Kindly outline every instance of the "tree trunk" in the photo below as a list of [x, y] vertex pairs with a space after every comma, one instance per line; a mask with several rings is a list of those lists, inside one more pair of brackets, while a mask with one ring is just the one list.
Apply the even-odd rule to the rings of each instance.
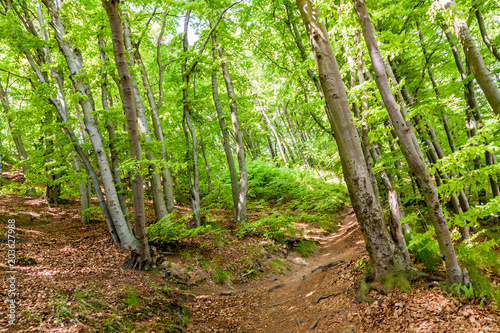
[[440, 204], [436, 189], [431, 178], [424, 161], [419, 146], [415, 146], [415, 134], [405, 121], [390, 89], [385, 71], [385, 67], [376, 41], [371, 21], [367, 12], [364, 0], [354, 0], [355, 8], [360, 20], [364, 38], [367, 45], [374, 69], [376, 74], [375, 79], [383, 100], [388, 112], [400, 142], [401, 149], [410, 168], [419, 181], [430, 216], [432, 222], [435, 228], [438, 242], [445, 259], [448, 276], [453, 284], [457, 284], [464, 283], [464, 275], [458, 263], [457, 259], [445, 217]]
[[[229, 169], [233, 201], [233, 216], [236, 222], [237, 221], [238, 215], [238, 199], [239, 195], [237, 173], [235, 166], [231, 148], [229, 135], [226, 124], [222, 109], [218, 95], [218, 91], [217, 74], [214, 69], [211, 77], [212, 81], [212, 89], [214, 104], [216, 109], [219, 125], [222, 133], [223, 139], [223, 145], [225, 154]], [[213, 34], [212, 39], [213, 50], [212, 55], [213, 61], [215, 62], [217, 58], [217, 49], [216, 36]]]
[[[149, 164], [148, 168], [154, 207], [157, 221], [168, 221], [168, 213], [165, 202], [161, 179], [154, 162], [156, 157], [153, 151], [146, 149], [145, 155], [147, 160], [153, 162]], [[147, 121], [145, 109], [138, 87], [137, 81], [135, 75], [131, 74], [131, 78], [133, 87], [134, 98], [136, 106], [137, 117], [140, 133], [144, 134], [144, 140], [146, 144], [150, 143], [153, 141], [151, 137], [151, 132]], [[131, 35], [131, 31], [126, 14], [123, 10], [121, 15], [125, 18], [122, 23], [123, 25], [123, 36], [125, 47], [129, 54], [128, 63], [129, 68], [133, 68], [135, 64], [135, 52]]]
[[396, 283], [402, 287], [410, 282], [403, 275], [415, 277], [416, 271], [412, 264], [392, 239], [385, 225], [382, 209], [377, 197], [375, 197], [366, 165], [356, 128], [351, 113], [347, 96], [337, 62], [324, 24], [320, 23], [320, 18], [310, 0], [296, 0], [306, 28], [328, 108], [330, 112], [331, 125], [338, 147], [345, 179], [356, 215], [370, 256], [372, 267], [369, 277], [385, 281], [389, 274], [397, 275]]
[[139, 130], [137, 124], [136, 104], [134, 98], [134, 87], [126, 58], [121, 21], [118, 10], [118, 0], [114, 1], [107, 1], [103, 0], [102, 3], [108, 15], [109, 20], [112, 33], [113, 46], [116, 64], [120, 79], [123, 99], [123, 106], [127, 119], [129, 144], [132, 157], [137, 163], [137, 169], [133, 173], [132, 184], [134, 208], [134, 228], [137, 240], [137, 251], [138, 257], [134, 257], [134, 251], [131, 256], [132, 262], [128, 264], [130, 268], [143, 269], [147, 270], [153, 264], [149, 249], [145, 223], [144, 194], [143, 185], [143, 181], [141, 173], [141, 150], [139, 134]]
[[[191, 199], [194, 222], [196, 226], [201, 226], [201, 218], [200, 211], [201, 207], [199, 187], [199, 173], [197, 151], [197, 137], [196, 132], [192, 124], [190, 114], [190, 107], [188, 99], [188, 87], [190, 78], [190, 74], [187, 70], [187, 58], [180, 67], [184, 85], [183, 90], [183, 121], [187, 124], [192, 140], [191, 159], [189, 156], [189, 150], [187, 153], [188, 168], [187, 168]], [[185, 18], [184, 25], [183, 48], [184, 53], [187, 54], [189, 46], [188, 39], [188, 29], [191, 11], [188, 10]], [[192, 161], [193, 173], [192, 183], [190, 174], [189, 161]], [[186, 139], [187, 149], [189, 149], [189, 139], [187, 136]], [[184, 127], [185, 133], [187, 133], [185, 129]]]
[[136, 240], [132, 232], [123, 215], [118, 198], [102, 140], [99, 132], [95, 115], [95, 108], [89, 84], [84, 82], [85, 72], [83, 69], [82, 64], [78, 62], [68, 40], [57, 8], [51, 0], [43, 0], [43, 2], [48, 9], [52, 19], [50, 24], [54, 27], [55, 37], [60, 50], [66, 61], [74, 87], [80, 95], [79, 102], [84, 113], [84, 120], [86, 128], [96, 156], [107, 198], [108, 207], [122, 247], [132, 249], [136, 248]]
[[455, 32], [462, 47], [473, 74], [484, 93], [487, 100], [495, 114], [500, 115], [500, 90], [485, 64], [483, 59], [470, 32], [469, 28], [465, 20], [458, 17], [455, 12], [456, 9], [454, 0], [440, 0], [444, 3], [444, 8], [449, 14], [454, 16], [454, 26]]
[[[79, 186], [80, 201], [81, 211], [81, 223], [86, 224], [90, 223], [90, 215], [89, 208], [91, 207], [91, 203], [87, 195], [86, 178], [85, 181], [80, 183], [79, 182], [78, 188]], [[82, 170], [81, 163], [79, 158], [76, 154], [74, 158], [75, 169], [77, 173], [82, 174]]]
[[212, 183], [210, 175], [210, 168], [206, 152], [205, 145], [202, 137], [200, 140], [200, 144], [202, 149], [202, 153], [204, 158], [206, 170], [207, 178], [208, 189], [206, 195], [210, 194], [212, 191]]
[[230, 103], [231, 119], [235, 137], [237, 158], [238, 162], [240, 179], [239, 180], [238, 211], [237, 209], [237, 223], [244, 224], [247, 222], [247, 217], [246, 213], [247, 205], [248, 183], [247, 178], [247, 170], [245, 158], [245, 153], [243, 139], [238, 116], [237, 104], [235, 98], [236, 98], [229, 70], [224, 48], [220, 46], [219, 51], [221, 59], [221, 65], [223, 76], [225, 82]]
[[500, 60], [500, 53], [496, 47], [495, 45], [492, 45], [487, 33], [484, 21], [480, 10], [476, 2], [476, 9], [475, 13], [478, 23], [482, 38], [485, 44], [490, 51], [495, 57], [499, 62]]
[[[161, 143], [160, 148], [163, 164], [162, 170], [163, 184], [163, 188], [165, 196], [166, 208], [170, 213], [175, 208], [173, 194], [173, 186], [171, 174], [168, 165], [168, 158], [163, 131], [161, 127], [159, 116], [159, 104], [161, 104], [162, 96], [163, 91], [160, 94], [160, 103], [156, 103], [152, 89], [149, 80], [148, 75], [139, 52], [136, 48], [136, 60], [140, 66], [143, 85], [147, 95], [151, 111], [151, 116], [155, 138]], [[162, 81], [162, 74], [158, 80]], [[161, 84], [159, 89], [162, 89]]]

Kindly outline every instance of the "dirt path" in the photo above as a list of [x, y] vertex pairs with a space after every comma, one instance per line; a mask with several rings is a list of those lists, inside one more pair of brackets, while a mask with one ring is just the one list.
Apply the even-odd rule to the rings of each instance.
[[355, 296], [358, 292], [356, 283], [362, 273], [358, 266], [367, 255], [355, 215], [352, 210], [343, 216], [340, 228], [333, 234], [318, 238], [320, 245], [319, 253], [309, 259], [295, 260], [296, 264], [292, 272], [282, 276], [273, 276], [263, 281], [240, 285], [233, 288], [217, 288], [208, 290], [202, 286], [192, 290], [197, 300], [187, 304], [192, 316], [192, 325], [188, 332], [339, 332], [344, 333], [369, 332], [500, 332], [498, 312], [493, 306], [487, 309], [471, 304], [463, 304], [453, 298], [446, 297], [439, 288], [425, 290], [419, 286], [409, 293], [401, 294], [396, 291], [385, 297], [377, 294], [369, 294], [378, 301], [371, 306], [355, 303]]

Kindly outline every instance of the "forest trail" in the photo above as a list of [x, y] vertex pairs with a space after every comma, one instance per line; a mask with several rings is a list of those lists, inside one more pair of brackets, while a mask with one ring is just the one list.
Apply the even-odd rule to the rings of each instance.
[[[78, 202], [71, 200], [65, 205], [48, 206], [45, 200], [18, 195], [5, 195], [0, 198], [0, 218], [16, 218], [18, 271], [17, 280], [18, 323], [15, 328], [7, 329], [4, 315], [0, 316], [0, 332], [164, 332], [173, 301], [160, 296], [164, 287], [171, 291], [171, 296], [183, 302], [191, 314], [187, 332], [344, 332], [500, 332], [500, 319], [497, 306], [490, 304], [483, 307], [466, 299], [462, 300], [448, 296], [438, 288], [425, 288], [425, 282], [419, 283], [408, 293], [390, 292], [386, 297], [373, 292], [369, 295], [378, 301], [372, 305], [356, 303], [357, 282], [363, 271], [362, 267], [367, 255], [355, 216], [352, 210], [340, 215], [341, 221], [337, 231], [319, 236], [306, 230], [306, 238], [316, 238], [320, 243], [318, 252], [309, 258], [301, 258], [289, 253], [292, 264], [290, 272], [268, 276], [262, 280], [230, 286], [211, 283], [202, 283], [187, 290], [165, 280], [158, 270], [143, 272], [123, 270], [122, 265], [129, 252], [112, 245], [104, 222], [94, 221], [88, 225], [82, 225], [78, 217]], [[127, 297], [127, 291], [133, 289], [137, 296], [137, 305], [131, 305], [134, 297]], [[0, 291], [2, 299], [6, 298], [6, 290], [4, 282]], [[5, 314], [7, 304], [0, 302], [0, 313]], [[0, 276], [4, 276], [5, 265], [1, 262]]]
[[466, 304], [444, 294], [439, 287], [431, 289], [422, 282], [408, 293], [390, 292], [386, 297], [371, 291], [370, 296], [376, 300], [370, 307], [367, 303], [358, 304], [355, 299], [358, 292], [357, 282], [364, 270], [359, 268], [368, 256], [354, 212], [351, 210], [344, 214], [338, 230], [326, 236], [314, 236], [320, 243], [319, 252], [309, 259], [295, 258], [295, 266], [289, 274], [278, 276], [272, 276], [263, 281], [236, 286], [232, 289], [225, 288], [209, 289], [202, 287], [191, 290], [197, 296], [196, 301], [187, 304], [192, 316], [190, 332], [288, 332], [321, 332], [338, 333], [371, 332], [500, 332], [500, 318], [496, 307], [482, 308], [478, 305]]
[[319, 252], [310, 258], [295, 258], [292, 272], [279, 276], [273, 275], [263, 281], [239, 285], [230, 290], [233, 294], [229, 296], [224, 296], [228, 289], [207, 290], [203, 287], [191, 290], [197, 295], [197, 301], [187, 304], [192, 314], [192, 326], [189, 332], [313, 332], [353, 332], [357, 324], [351, 320], [355, 305], [352, 301], [356, 289], [355, 282], [359, 274], [350, 274], [351, 269], [356, 267], [356, 261], [365, 252], [364, 243], [353, 211], [349, 210], [344, 216], [338, 231], [326, 236], [311, 236], [306, 238], [319, 240]]

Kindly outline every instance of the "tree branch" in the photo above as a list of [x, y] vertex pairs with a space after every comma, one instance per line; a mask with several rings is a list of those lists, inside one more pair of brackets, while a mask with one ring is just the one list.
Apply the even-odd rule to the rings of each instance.
[[32, 87], [36, 89], [36, 88], [33, 83], [31, 79], [25, 76], [24, 76], [17, 74], [14, 73], [4, 69], [0, 68], [0, 72], [1, 71], [8, 73], [10, 75], [12, 75], [29, 81], [32, 86]]
[[[199, 51], [198, 53], [200, 56], [203, 52], [207, 44], [216, 28], [220, 22], [223, 16], [229, 9], [242, 1], [243, 0], [240, 0], [230, 5], [222, 11], [217, 21], [209, 33], [202, 47]], [[199, 61], [195, 61], [195, 62], [191, 67], [189, 71], [187, 71], [186, 75], [188, 75], [193, 72], [195, 68]]]

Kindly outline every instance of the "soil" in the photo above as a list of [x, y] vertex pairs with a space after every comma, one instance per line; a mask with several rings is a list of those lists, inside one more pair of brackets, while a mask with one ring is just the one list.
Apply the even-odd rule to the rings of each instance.
[[[477, 301], [452, 297], [443, 292], [437, 283], [418, 282], [410, 292], [404, 293], [394, 290], [383, 296], [373, 291], [369, 294], [377, 301], [371, 305], [356, 303], [357, 285], [368, 257], [355, 215], [351, 209], [339, 215], [340, 226], [336, 231], [328, 234], [306, 227], [305, 237], [319, 242], [318, 251], [308, 258], [302, 258], [293, 251], [285, 251], [280, 257], [274, 251], [272, 255], [286, 263], [287, 270], [268, 270], [252, 279], [247, 276], [230, 279], [224, 283], [213, 280], [213, 269], [204, 270], [200, 268], [201, 257], [189, 256], [190, 246], [184, 248], [184, 253], [165, 254], [165, 262], [156, 270], [145, 272], [123, 270], [122, 266], [129, 252], [112, 245], [105, 222], [96, 220], [87, 225], [80, 224], [79, 203], [74, 199], [67, 199], [65, 205], [49, 206], [45, 199], [10, 194], [0, 197], [0, 221], [3, 228], [7, 219], [16, 219], [16, 255], [18, 260], [16, 284], [17, 322], [15, 327], [7, 325], [7, 247], [5, 241], [1, 242], [0, 278], [2, 282], [0, 292], [0, 332], [124, 332], [128, 331], [151, 332], [354, 332], [500, 332], [500, 318], [497, 306], [491, 303], [479, 305]], [[241, 241], [242, 246], [234, 242], [215, 246], [211, 243], [208, 257], [220, 256], [211, 262], [240, 262], [248, 253], [248, 249], [267, 241], [258, 235], [250, 235]], [[172, 276], [181, 276], [180, 271], [185, 272], [186, 282], [172, 281]], [[185, 325], [187, 313], [184, 309], [189, 311], [189, 324]]]

